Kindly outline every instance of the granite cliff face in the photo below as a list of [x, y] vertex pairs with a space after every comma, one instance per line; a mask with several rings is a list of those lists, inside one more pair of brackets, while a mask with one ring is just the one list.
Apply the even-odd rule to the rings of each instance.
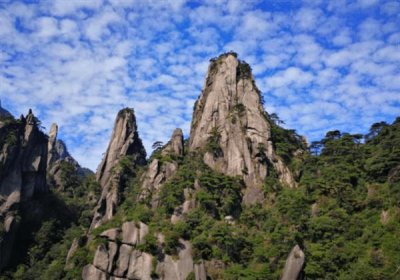
[[124, 187], [122, 176], [121, 160], [126, 160], [133, 167], [146, 164], [146, 153], [141, 140], [138, 135], [136, 121], [133, 109], [126, 108], [119, 112], [115, 121], [114, 127], [108, 148], [103, 159], [96, 172], [96, 177], [102, 188], [101, 196], [95, 211], [94, 217], [92, 222], [91, 229], [94, 229], [104, 222], [110, 220], [114, 215], [117, 207], [121, 201], [121, 193]]
[[[143, 183], [141, 189], [140, 200], [150, 200], [153, 208], [156, 208], [159, 204], [159, 191], [161, 186], [170, 178], [175, 174], [178, 168], [178, 164], [177, 159], [184, 155], [184, 149], [183, 134], [182, 130], [178, 128], [174, 130], [173, 134], [170, 141], [159, 151], [157, 156], [152, 160], [146, 172], [143, 177]], [[162, 159], [166, 157], [168, 158], [168, 160]]]
[[255, 84], [250, 67], [247, 63], [238, 60], [235, 53], [229, 53], [211, 61], [206, 80], [201, 95], [195, 104], [190, 135], [190, 150], [205, 150], [204, 162], [213, 169], [231, 176], [242, 175], [247, 187], [244, 198], [244, 202], [250, 204], [262, 200], [262, 194], [260, 188], [269, 172], [274, 169], [282, 183], [290, 187], [295, 187], [296, 183], [291, 172], [280, 157], [276, 153], [271, 140], [271, 127], [267, 115], [262, 106], [260, 93]]
[[30, 200], [34, 194], [46, 192], [48, 190], [46, 182], [47, 152], [47, 136], [39, 130], [39, 125], [38, 121], [31, 111], [26, 117], [21, 116], [20, 120], [15, 120], [8, 115], [0, 120], [0, 218], [2, 226], [2, 238], [0, 242], [0, 270], [7, 265], [13, 247], [15, 235], [18, 229], [20, 221], [19, 212], [20, 204]]

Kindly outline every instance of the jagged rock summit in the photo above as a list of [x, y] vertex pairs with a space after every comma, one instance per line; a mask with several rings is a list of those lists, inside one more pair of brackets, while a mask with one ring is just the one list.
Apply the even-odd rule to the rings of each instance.
[[102, 188], [102, 192], [101, 197], [95, 210], [95, 214], [92, 223], [91, 229], [98, 227], [101, 223], [111, 219], [114, 215], [117, 207], [120, 202], [120, 194], [123, 183], [121, 180], [121, 169], [117, 168], [120, 162], [125, 156], [132, 166], [143, 165], [146, 163], [146, 152], [141, 140], [138, 135], [136, 121], [133, 109], [125, 108], [119, 112], [115, 121], [114, 127], [108, 148], [104, 157], [96, 172], [96, 177]]
[[204, 162], [213, 169], [231, 176], [242, 175], [247, 187], [244, 198], [244, 203], [253, 203], [261, 200], [260, 187], [272, 167], [278, 175], [280, 181], [290, 187], [296, 186], [293, 176], [283, 161], [276, 153], [271, 140], [271, 128], [270, 123], [262, 105], [261, 93], [256, 86], [252, 75], [250, 66], [246, 63], [237, 59], [237, 55], [231, 52], [211, 60], [206, 79], [202, 92], [195, 104], [190, 135], [190, 150], [205, 150]]

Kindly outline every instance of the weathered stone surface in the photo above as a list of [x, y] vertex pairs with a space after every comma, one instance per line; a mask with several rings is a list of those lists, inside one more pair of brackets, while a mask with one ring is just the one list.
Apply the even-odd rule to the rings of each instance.
[[298, 245], [296, 245], [291, 251], [286, 261], [281, 280], [296, 280], [298, 279], [303, 267], [305, 260], [305, 255]]
[[162, 152], [163, 155], [168, 154], [178, 156], [183, 156], [184, 152], [184, 144], [183, 133], [181, 129], [180, 128], [176, 128], [173, 133], [171, 139], [164, 148]]
[[141, 140], [138, 135], [136, 121], [134, 114], [133, 109], [125, 108], [118, 113], [108, 148], [104, 157], [96, 172], [96, 177], [102, 187], [102, 193], [96, 208], [93, 220], [91, 225], [91, 229], [98, 227], [102, 223], [109, 220], [113, 217], [120, 202], [120, 194], [123, 190], [121, 184], [121, 177], [120, 170], [118, 167], [119, 161], [126, 156], [130, 156], [129, 160], [132, 162], [132, 166], [138, 165], [142, 165], [146, 163], [146, 153]]
[[[204, 162], [213, 169], [231, 176], [242, 175], [247, 187], [244, 203], [253, 203], [259, 201], [260, 196], [248, 195], [247, 192], [253, 192], [253, 188], [260, 186], [268, 173], [268, 166], [274, 168], [281, 182], [291, 187], [296, 185], [291, 173], [280, 157], [276, 155], [271, 140], [271, 128], [261, 103], [261, 99], [259, 91], [255, 85], [249, 66], [239, 61], [232, 53], [222, 56], [210, 64], [205, 84], [202, 93], [196, 103], [193, 115], [189, 146], [191, 150], [205, 149]], [[211, 151], [209, 142], [213, 142], [213, 146]]]
[[56, 148], [57, 136], [58, 132], [58, 128], [57, 124], [53, 123], [50, 130], [49, 134], [48, 147], [48, 158], [47, 165], [50, 166], [54, 161], [58, 159], [58, 154]]
[[127, 277], [129, 279], [151, 280], [152, 265], [152, 261], [153, 257], [149, 254], [135, 250], [131, 253]]
[[82, 275], [82, 279], [85, 280], [106, 280], [107, 278], [107, 274], [104, 272], [98, 269], [94, 266], [90, 264], [91, 265], [87, 265], [83, 268]]
[[107, 271], [107, 268], [108, 270], [110, 260], [109, 259], [109, 254], [107, 248], [104, 244], [102, 244], [98, 246], [94, 256], [93, 265], [97, 268], [103, 271]]
[[96, 177], [102, 186], [105, 186], [113, 176], [111, 171], [118, 163], [121, 158], [127, 155], [132, 155], [137, 163], [145, 164], [146, 152], [138, 135], [136, 121], [133, 109], [126, 108], [119, 112], [115, 122], [110, 142], [105, 155], [96, 172]]
[[117, 241], [119, 238], [121, 231], [119, 228], [111, 228], [113, 229], [109, 229], [101, 233], [100, 236], [105, 237], [109, 240], [113, 241]]
[[115, 269], [113, 271], [113, 275], [120, 277], [122, 277], [126, 276], [128, 269], [129, 265], [130, 255], [132, 250], [131, 246], [125, 244], [121, 244], [119, 248], [118, 256], [118, 260], [117, 260]]
[[175, 174], [178, 168], [178, 164], [175, 162], [166, 162], [160, 163], [159, 159], [154, 159], [150, 165], [145, 175], [142, 187], [142, 192], [139, 199], [145, 199], [151, 196], [151, 204], [153, 208], [157, 207], [159, 202], [159, 191], [164, 182]]
[[133, 245], [135, 245], [138, 243], [139, 237], [139, 230], [136, 226], [134, 222], [124, 222], [122, 226], [122, 242], [125, 243]]
[[116, 259], [118, 252], [119, 246], [117, 243], [113, 242], [108, 242], [108, 258], [109, 262], [107, 272], [112, 273], [114, 269], [114, 263], [116, 260]]

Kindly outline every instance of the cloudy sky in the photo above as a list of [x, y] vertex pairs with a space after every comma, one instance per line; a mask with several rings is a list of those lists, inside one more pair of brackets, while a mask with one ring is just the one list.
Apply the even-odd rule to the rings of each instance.
[[117, 111], [127, 106], [134, 107], [138, 121], [139, 131], [149, 153], [151, 145], [156, 140], [167, 141], [174, 128], [181, 127], [188, 135], [193, 105], [200, 92], [205, 77], [209, 59], [225, 51], [235, 50], [240, 58], [251, 64], [258, 86], [264, 94], [266, 110], [270, 113], [276, 112], [289, 128], [295, 129], [311, 141], [323, 137], [326, 131], [337, 129], [344, 131], [365, 133], [372, 123], [383, 120], [391, 123], [400, 113], [400, 1], [354, 0], [311, 1], [287, 0], [254, 1], [226, 0], [58, 0], [38, 1], [0, 0], [0, 97], [3, 106], [17, 116], [32, 108], [48, 131], [53, 121], [60, 125], [60, 136], [67, 144], [71, 153], [82, 165], [95, 169], [106, 148]]

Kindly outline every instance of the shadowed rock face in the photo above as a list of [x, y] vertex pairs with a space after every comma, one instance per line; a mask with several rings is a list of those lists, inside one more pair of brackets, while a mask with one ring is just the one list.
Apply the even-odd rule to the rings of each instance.
[[120, 160], [129, 155], [129, 160], [133, 166], [140, 165], [144, 165], [146, 162], [146, 153], [141, 140], [138, 135], [136, 121], [133, 109], [126, 108], [120, 111], [117, 116], [108, 148], [104, 157], [96, 172], [96, 177], [102, 187], [102, 192], [101, 197], [95, 210], [95, 214], [92, 222], [91, 229], [95, 228], [101, 224], [101, 223], [110, 219], [114, 216], [117, 206], [120, 202], [121, 182], [121, 175], [118, 167]]
[[190, 136], [190, 150], [205, 149], [204, 162], [213, 169], [231, 176], [242, 175], [247, 187], [244, 199], [244, 203], [253, 203], [263, 199], [259, 189], [268, 173], [270, 168], [274, 168], [281, 182], [290, 187], [294, 187], [296, 184], [291, 173], [280, 157], [276, 155], [271, 138], [271, 128], [261, 102], [260, 92], [255, 85], [250, 68], [247, 64], [238, 60], [234, 54], [226, 54], [211, 62], [204, 87], [200, 96], [195, 105]]
[[48, 191], [46, 183], [47, 151], [47, 146], [48, 140], [46, 135], [39, 130], [38, 126], [38, 122], [34, 115], [30, 111], [26, 118], [22, 117], [17, 121], [13, 120], [10, 124], [6, 124], [0, 120], [0, 221], [4, 226], [4, 230], [0, 244], [0, 270], [8, 263], [11, 252], [13, 248], [14, 240], [19, 224], [18, 211], [22, 202], [30, 200], [34, 194]]

